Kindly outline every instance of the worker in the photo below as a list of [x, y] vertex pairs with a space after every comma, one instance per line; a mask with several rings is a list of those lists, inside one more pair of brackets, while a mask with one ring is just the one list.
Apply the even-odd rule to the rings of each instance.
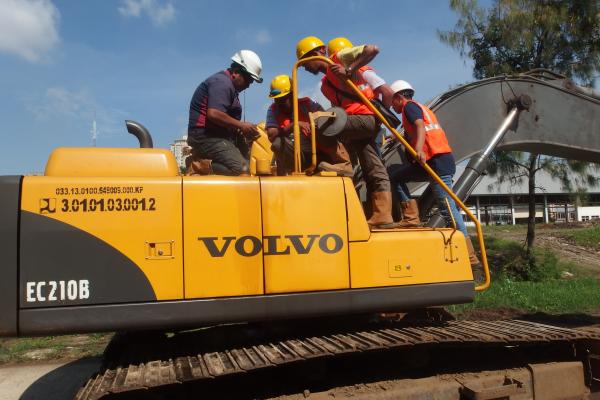
[[[294, 162], [292, 84], [289, 75], [277, 75], [271, 82], [269, 97], [274, 100], [267, 112], [266, 123], [267, 133], [276, 157], [279, 175], [284, 175], [293, 170]], [[300, 130], [302, 165], [303, 169], [307, 168], [312, 155], [311, 134], [309, 119], [309, 112], [323, 111], [322, 106], [308, 97], [298, 98], [299, 125]], [[320, 160], [323, 154], [330, 155], [332, 163], [343, 163], [344, 159], [339, 160], [335, 158], [338, 153], [334, 147], [337, 143], [329, 142], [325, 145], [323, 136], [317, 135], [316, 139], [318, 152]], [[353, 172], [351, 164], [348, 162], [338, 173], [343, 176], [352, 176]], [[340, 151], [345, 151], [345, 148]]]
[[[363, 78], [371, 88], [372, 88], [376, 98], [380, 99], [382, 103], [386, 108], [390, 108], [393, 95], [391, 89], [381, 77], [370, 66], [362, 74]], [[344, 37], [337, 37], [328, 41], [327, 53], [330, 59], [333, 57], [341, 50], [355, 47], [350, 40]], [[383, 143], [386, 130], [382, 125], [375, 139], [377, 152], [380, 157], [382, 156], [381, 150]]]
[[448, 226], [452, 226], [452, 218], [456, 224], [457, 229], [462, 232], [466, 239], [471, 264], [477, 281], [483, 281], [483, 269], [479, 260], [476, 255], [464, 221], [454, 201], [442, 187], [430, 177], [420, 163], [427, 163], [431, 168], [449, 188], [452, 188], [452, 180], [456, 170], [454, 157], [444, 131], [433, 112], [427, 107], [413, 100], [415, 91], [407, 81], [397, 80], [390, 85], [393, 93], [392, 105], [395, 111], [402, 114], [402, 124], [408, 141], [417, 154], [420, 164], [413, 160], [407, 164], [389, 171], [393, 187], [397, 189], [403, 213], [399, 226], [405, 228], [420, 227], [419, 211], [417, 201], [411, 197], [407, 182], [423, 182], [430, 181], [432, 185], [432, 190], [437, 199], [440, 212]]
[[230, 67], [209, 77], [198, 86], [191, 100], [190, 106], [187, 143], [192, 147], [190, 167], [187, 174], [203, 174], [212, 173], [224, 175], [236, 175], [249, 174], [249, 143], [260, 135], [256, 125], [245, 121], [241, 121], [242, 109], [239, 99], [239, 93], [246, 89], [254, 82], [261, 83], [262, 64], [258, 55], [250, 50], [240, 50], [233, 55]]
[[[386, 169], [376, 149], [375, 139], [381, 127], [371, 110], [358, 99], [354, 98], [345, 83], [348, 78], [357, 85], [368, 99], [374, 98], [374, 93], [363, 77], [363, 72], [370, 69], [367, 65], [379, 52], [378, 48], [372, 44], [339, 50], [332, 58], [333, 66], [323, 60], [310, 60], [303, 65], [306, 70], [316, 75], [320, 73], [325, 75], [321, 83], [321, 91], [333, 106], [343, 107], [348, 115], [347, 123], [339, 135], [341, 141], [354, 150], [358, 156], [359, 162], [363, 171], [367, 189], [371, 197], [372, 213], [367, 222], [372, 229], [388, 229], [396, 227], [391, 214], [391, 190], [389, 177]], [[297, 44], [296, 52], [298, 59], [314, 56], [320, 56], [325, 57], [325, 45], [319, 38], [312, 36], [301, 39]], [[338, 154], [340, 158], [346, 155]]]

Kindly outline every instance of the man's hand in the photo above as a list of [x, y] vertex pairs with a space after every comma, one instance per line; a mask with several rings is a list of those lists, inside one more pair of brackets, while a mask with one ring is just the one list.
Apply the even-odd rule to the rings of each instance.
[[426, 156], [425, 152], [421, 149], [416, 149], [417, 157], [422, 163], [426, 163]]
[[257, 139], [260, 135], [260, 131], [259, 133], [257, 126], [251, 123], [247, 122], [241, 122], [240, 130], [248, 140], [253, 140]]
[[310, 124], [307, 122], [303, 121], [299, 121], [299, 125], [300, 131], [301, 133], [307, 136], [310, 135], [311, 130], [310, 128]]
[[345, 81], [346, 79], [350, 79], [351, 75], [347, 74], [346, 70], [343, 66], [338, 64], [335, 64], [331, 66], [331, 70], [340, 80]]

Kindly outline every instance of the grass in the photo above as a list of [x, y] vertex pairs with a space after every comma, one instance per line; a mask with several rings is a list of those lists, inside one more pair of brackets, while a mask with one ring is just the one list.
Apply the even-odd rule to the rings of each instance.
[[89, 335], [73, 335], [27, 338], [22, 338], [0, 339], [0, 363], [5, 363], [59, 359], [75, 359], [90, 356], [96, 356], [102, 354], [104, 348], [110, 339], [111, 334], [91, 334]]
[[571, 242], [577, 245], [592, 248], [600, 251], [600, 223], [588, 228], [578, 229], [563, 233], [560, 235], [565, 238]]
[[[459, 314], [474, 309], [489, 309], [510, 308], [530, 312], [541, 312], [559, 314], [596, 311], [600, 310], [600, 281], [592, 276], [589, 272], [578, 265], [568, 261], [559, 259], [550, 249], [534, 249], [531, 256], [528, 256], [522, 243], [495, 237], [491, 229], [486, 239], [486, 248], [492, 275], [492, 283], [490, 289], [477, 295], [473, 304], [449, 306], [450, 311]], [[589, 242], [600, 236], [600, 227], [572, 230], [561, 235], [577, 235]], [[566, 271], [572, 274], [569, 279], [562, 279]]]
[[597, 279], [588, 277], [581, 277], [568, 280], [560, 279], [551, 279], [537, 282], [527, 281], [517, 281], [506, 278], [496, 279], [487, 291], [477, 294], [473, 304], [449, 306], [449, 311], [459, 314], [472, 309], [514, 308], [530, 312], [540, 312], [556, 314], [578, 313], [596, 311], [600, 309], [600, 283]]

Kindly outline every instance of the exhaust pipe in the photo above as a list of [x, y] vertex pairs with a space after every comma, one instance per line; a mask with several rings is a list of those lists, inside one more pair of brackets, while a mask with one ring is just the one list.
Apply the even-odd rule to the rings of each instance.
[[126, 123], [127, 131], [133, 135], [138, 139], [140, 148], [153, 148], [153, 141], [151, 136], [148, 130], [141, 124], [135, 121], [127, 120], [124, 122]]

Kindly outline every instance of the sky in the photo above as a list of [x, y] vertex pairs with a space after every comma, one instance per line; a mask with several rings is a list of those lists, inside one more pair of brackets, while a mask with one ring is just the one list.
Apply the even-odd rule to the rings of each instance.
[[[92, 120], [97, 120], [98, 135], [96, 142], [98, 147], [138, 147], [137, 139], [126, 132], [124, 120], [135, 120], [147, 127], [153, 137], [155, 147], [167, 148], [172, 141], [186, 134], [190, 99], [197, 86], [210, 75], [229, 66], [231, 56], [240, 49], [252, 49], [262, 58], [264, 83], [254, 84], [240, 95], [245, 119], [252, 122], [264, 121], [268, 104], [269, 82], [276, 74], [290, 74], [295, 60], [295, 47], [298, 40], [309, 35], [320, 37], [325, 43], [336, 36], [346, 36], [355, 44], [376, 44], [381, 51], [370, 65], [389, 83], [398, 79], [407, 80], [416, 88], [416, 100], [425, 101], [459, 84], [472, 81], [472, 63], [461, 59], [456, 51], [441, 43], [436, 31], [452, 29], [457, 19], [445, 0], [431, 0], [425, 7], [422, 1], [336, 0], [271, 1], [263, 0], [109, 0], [83, 1], [61, 0], [0, 0], [0, 175], [42, 173], [50, 152], [57, 147], [86, 147], [92, 144]], [[309, 95], [328, 107], [319, 90], [319, 79], [301, 69], [298, 80], [300, 95]]]

